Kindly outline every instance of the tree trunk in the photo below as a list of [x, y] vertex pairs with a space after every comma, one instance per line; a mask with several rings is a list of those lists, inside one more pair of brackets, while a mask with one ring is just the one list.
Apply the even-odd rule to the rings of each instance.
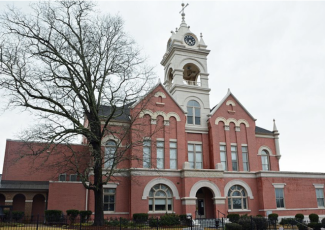
[[102, 160], [101, 143], [95, 142], [96, 143], [92, 143], [94, 156], [94, 183], [95, 189], [94, 187], [95, 205], [95, 214], [94, 225], [97, 226], [102, 226], [104, 225], [103, 202], [103, 197], [102, 170]]

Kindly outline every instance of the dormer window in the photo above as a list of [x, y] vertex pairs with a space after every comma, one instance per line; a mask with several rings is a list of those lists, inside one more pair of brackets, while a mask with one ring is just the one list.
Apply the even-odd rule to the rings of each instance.
[[187, 107], [187, 122], [188, 124], [199, 125], [201, 124], [200, 119], [200, 105], [197, 101], [193, 100], [192, 100], [188, 102]]

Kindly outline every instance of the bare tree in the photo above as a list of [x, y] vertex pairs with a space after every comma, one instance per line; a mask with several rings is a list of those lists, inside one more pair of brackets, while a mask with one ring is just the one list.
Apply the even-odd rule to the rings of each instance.
[[[1, 15], [0, 22], [0, 88], [9, 98], [8, 106], [22, 107], [32, 111], [40, 118], [38, 126], [24, 133], [24, 138], [30, 141], [39, 141], [49, 143], [45, 147], [39, 144], [33, 156], [37, 157], [45, 153], [45, 159], [55, 152], [61, 154], [61, 151], [48, 150], [54, 146], [69, 143], [82, 135], [89, 145], [89, 161], [84, 164], [91, 164], [85, 169], [81, 167], [80, 158], [84, 159], [85, 153], [79, 152], [66, 145], [71, 151], [66, 158], [69, 165], [74, 164], [74, 169], [82, 179], [84, 186], [94, 191], [95, 197], [95, 225], [104, 225], [103, 206], [103, 185], [109, 181], [114, 173], [115, 166], [120, 162], [126, 159], [131, 160], [132, 156], [127, 156], [127, 150], [137, 143], [125, 142], [124, 147], [112, 155], [103, 154], [101, 145], [103, 137], [108, 134], [118, 136], [120, 140], [128, 140], [131, 127], [136, 121], [135, 117], [130, 118], [126, 125], [116, 129], [112, 121], [122, 116], [129, 116], [127, 108], [138, 98], [152, 87], [153, 75], [151, 68], [147, 68], [134, 41], [127, 36], [123, 29], [123, 20], [118, 16], [104, 16], [97, 12], [94, 4], [90, 1], [59, 1], [57, 2], [42, 2], [32, 5], [32, 13], [27, 15], [12, 7], [8, 8], [7, 12]], [[91, 170], [95, 176], [92, 182], [88, 175]], [[109, 108], [105, 113], [101, 110]], [[108, 169], [103, 171], [104, 166]], [[141, 113], [140, 109], [137, 114]]]

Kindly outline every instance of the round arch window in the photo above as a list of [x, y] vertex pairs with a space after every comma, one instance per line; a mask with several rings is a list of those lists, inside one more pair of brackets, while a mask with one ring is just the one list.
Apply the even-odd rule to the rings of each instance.
[[111, 140], [110, 140], [106, 142], [105, 149], [105, 160], [104, 164], [105, 168], [109, 168], [114, 167], [115, 153], [116, 153], [117, 145], [115, 141]]
[[267, 171], [271, 170], [270, 169], [269, 164], [269, 154], [267, 150], [263, 150], [262, 149], [261, 154], [262, 170]]
[[228, 192], [228, 209], [233, 210], [243, 209], [247, 209], [247, 193], [245, 189], [241, 186], [237, 185], [235, 185], [231, 187]]
[[201, 121], [200, 123], [200, 105], [197, 101], [193, 100], [190, 100], [187, 104], [187, 123], [189, 124], [200, 125]]
[[154, 211], [152, 212], [159, 211], [171, 211], [173, 210], [173, 206], [172, 203], [173, 199], [172, 192], [170, 188], [163, 184], [158, 184], [154, 186], [153, 186], [150, 191], [149, 194], [149, 211]]

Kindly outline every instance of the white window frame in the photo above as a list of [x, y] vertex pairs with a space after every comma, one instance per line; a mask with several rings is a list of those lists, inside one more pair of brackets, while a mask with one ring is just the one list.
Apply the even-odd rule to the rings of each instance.
[[[70, 179], [68, 180], [73, 181], [78, 181], [77, 174], [70, 174]], [[72, 178], [74, 175], [76, 179], [74, 180], [72, 180]]]
[[[220, 149], [220, 161], [224, 168], [224, 171], [227, 171], [228, 166], [227, 165], [227, 151], [226, 151], [227, 149], [226, 144], [220, 144], [219, 151]], [[225, 161], [222, 161], [222, 154], [224, 154], [224, 157]], [[224, 147], [224, 150], [222, 150], [222, 147]]]
[[[169, 146], [170, 148], [170, 169], [175, 169], [179, 168], [177, 166], [177, 142], [171, 141], [170, 142], [170, 146]], [[175, 158], [173, 158], [171, 157], [172, 155], [172, 151], [175, 151]], [[171, 166], [173, 161], [174, 163], [175, 161], [175, 167], [172, 168]], [[175, 145], [175, 147], [173, 146], [171, 145]]]
[[[237, 211], [244, 210], [248, 210], [248, 194], [246, 190], [243, 186], [236, 184], [229, 188], [227, 195], [228, 197], [228, 209], [230, 210]], [[241, 208], [235, 208], [234, 210], [234, 199], [240, 199], [241, 201]], [[236, 192], [238, 192], [242, 195], [232, 195]], [[242, 193], [243, 191], [245, 194], [244, 196]]]
[[[66, 175], [68, 174], [64, 173], [63, 174], [59, 174], [58, 182], [59, 181], [68, 181], [66, 179]], [[64, 180], [61, 180], [61, 176], [64, 176]]]
[[[238, 150], [236, 145], [231, 145], [231, 153], [232, 167], [232, 171], [238, 171]], [[234, 164], [236, 165], [236, 169], [234, 169]]]
[[[242, 154], [243, 166], [243, 171], [250, 171], [249, 170], [249, 163], [248, 150], [248, 146], [241, 145], [243, 146], [241, 146], [242, 150]], [[245, 160], [244, 154], [246, 155], [246, 159]], [[245, 170], [245, 164], [246, 166], [247, 169]]]
[[[103, 191], [103, 200], [104, 206], [103, 204], [104, 208], [103, 206], [104, 209], [104, 212], [115, 212], [116, 204], [116, 188], [105, 188], [104, 186]], [[113, 196], [114, 197], [114, 201], [112, 202], [109, 198]], [[113, 210], [111, 210], [109, 209], [111, 204], [113, 204]], [[109, 201], [105, 202], [105, 196], [109, 197], [108, 198], [108, 200]], [[107, 205], [108, 209], [105, 209], [105, 205]], [[113, 191], [114, 191], [114, 193], [110, 192]]]
[[[157, 169], [164, 169], [165, 167], [165, 160], [164, 141], [157, 141], [156, 144], [157, 160]], [[160, 156], [159, 157], [159, 152], [163, 154]]]
[[[201, 107], [199, 103], [195, 100], [191, 100], [187, 102], [187, 124], [194, 125], [201, 125]], [[191, 102], [193, 101], [198, 104], [196, 105], [189, 105], [190, 101]], [[189, 122], [189, 117], [192, 117], [192, 123]], [[198, 111], [199, 115], [200, 116], [197, 116], [196, 111]], [[188, 115], [190, 114], [189, 110], [190, 112], [191, 110], [192, 116]], [[197, 120], [196, 118], [198, 118], [198, 122]]]
[[[262, 171], [270, 171], [270, 155], [268, 151], [269, 150], [263, 149], [261, 152], [261, 157]], [[263, 163], [263, 160], [264, 159], [268, 162], [266, 163], [267, 164]]]
[[[143, 168], [151, 168], [151, 140], [144, 140], [143, 143]], [[148, 152], [145, 152], [145, 150], [148, 150]]]
[[317, 205], [319, 208], [323, 208], [325, 207], [324, 194], [324, 184], [313, 184], [315, 188], [316, 195]]
[[[194, 169], [203, 169], [203, 148], [202, 143], [198, 144], [197, 143], [193, 143], [189, 142], [188, 145], [188, 160], [189, 158], [188, 162], [190, 163], [190, 167]], [[193, 161], [194, 162], [190, 161], [190, 153], [194, 154], [193, 155]], [[201, 157], [201, 162], [197, 160], [197, 155], [198, 153]], [[196, 151], [196, 146], [200, 146], [201, 150], [201, 152], [197, 150]], [[193, 151], [191, 151], [190, 152], [189, 147], [191, 144], [193, 147]], [[197, 164], [201, 164], [201, 167], [197, 167]]]
[[[167, 185], [163, 184], [156, 184], [150, 189], [148, 199], [148, 206], [149, 212], [155, 212], [159, 213], [164, 212], [172, 212], [173, 210], [173, 195], [172, 191]], [[158, 200], [165, 201], [165, 209], [163, 210], [156, 210], [156, 204]], [[157, 194], [155, 193], [160, 193], [160, 195], [158, 196], [154, 196]], [[161, 193], [165, 193], [165, 196], [161, 196], [161, 194]], [[168, 208], [169, 205], [171, 205], [171, 209]], [[150, 206], [151, 204], [151, 208], [150, 210]], [[170, 195], [167, 194], [169, 193]]]
[[[107, 169], [109, 169], [116, 166], [114, 164], [116, 152], [117, 150], [117, 144], [115, 140], [111, 140], [111, 139], [106, 141], [105, 146], [104, 168]], [[110, 144], [113, 143], [115, 144]]]

